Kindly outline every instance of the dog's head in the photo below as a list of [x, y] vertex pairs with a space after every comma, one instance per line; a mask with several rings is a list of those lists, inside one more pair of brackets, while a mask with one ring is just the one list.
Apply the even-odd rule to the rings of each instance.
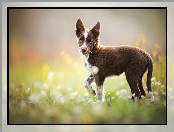
[[79, 46], [78, 49], [83, 55], [86, 55], [90, 53], [91, 51], [92, 53], [93, 48], [95, 48], [98, 44], [98, 40], [100, 32], [100, 24], [98, 21], [97, 24], [91, 29], [90, 30], [85, 28], [83, 24], [83, 23], [80, 18], [79, 18], [76, 23], [76, 27], [75, 32], [77, 37], [78, 45]]

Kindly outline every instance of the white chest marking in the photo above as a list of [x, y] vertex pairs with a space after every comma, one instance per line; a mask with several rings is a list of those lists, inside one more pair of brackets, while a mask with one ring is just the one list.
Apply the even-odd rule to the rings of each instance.
[[87, 55], [82, 55], [82, 57], [84, 61], [85, 65], [85, 69], [89, 71], [89, 72], [93, 74], [97, 74], [99, 70], [97, 66], [92, 66], [88, 61], [89, 55], [85, 56]]

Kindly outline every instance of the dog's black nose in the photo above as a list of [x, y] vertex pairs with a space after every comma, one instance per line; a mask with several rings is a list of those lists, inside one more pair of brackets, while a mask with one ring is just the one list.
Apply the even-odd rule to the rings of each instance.
[[85, 53], [87, 49], [85, 48], [83, 48], [82, 51], [82, 53]]

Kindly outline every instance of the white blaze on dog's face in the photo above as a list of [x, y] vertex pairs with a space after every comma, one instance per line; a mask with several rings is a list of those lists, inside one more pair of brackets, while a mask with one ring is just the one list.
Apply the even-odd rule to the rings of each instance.
[[78, 18], [76, 25], [76, 30], [75, 30], [77, 38], [79, 48], [78, 46], [78, 48], [81, 54], [82, 53], [84, 55], [88, 55], [92, 50], [96, 44], [98, 40], [100, 25], [99, 21], [91, 30], [86, 29], [83, 24], [81, 20], [79, 19]]

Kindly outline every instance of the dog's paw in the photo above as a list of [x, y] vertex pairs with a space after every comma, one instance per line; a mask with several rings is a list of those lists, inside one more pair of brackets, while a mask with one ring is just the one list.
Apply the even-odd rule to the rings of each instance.
[[95, 96], [96, 94], [95, 90], [93, 89], [87, 89], [87, 90], [91, 95]]
[[91, 94], [94, 96], [96, 95], [95, 89], [94, 91], [93, 89]]

